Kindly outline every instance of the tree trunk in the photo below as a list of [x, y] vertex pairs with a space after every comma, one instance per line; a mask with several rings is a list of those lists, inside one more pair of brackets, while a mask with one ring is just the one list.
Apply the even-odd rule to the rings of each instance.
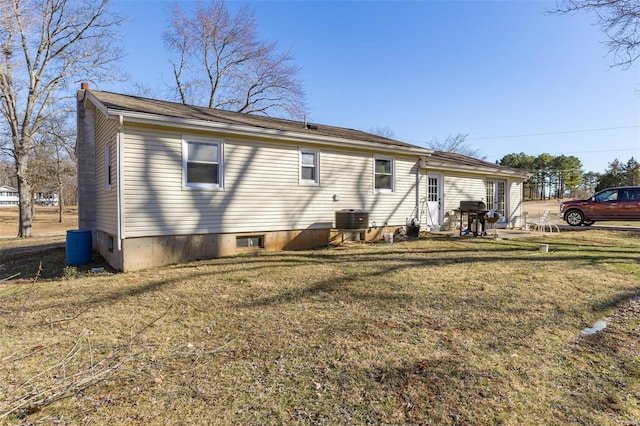
[[59, 218], [59, 223], [63, 223], [63, 217], [64, 199], [62, 193], [62, 185], [60, 185], [58, 189], [58, 204], [59, 210], [58, 208]]
[[27, 181], [27, 165], [25, 159], [16, 160], [16, 171], [18, 183], [19, 203], [19, 226], [18, 237], [23, 238], [27, 238], [32, 236], [33, 204], [33, 193], [31, 184]]
[[59, 223], [63, 223], [63, 207], [64, 209], [63, 199], [61, 195], [59, 195], [58, 204], [59, 204], [58, 209], [59, 217], [58, 219]]
[[64, 208], [63, 199], [63, 189], [62, 180], [60, 174], [60, 163], [59, 154], [58, 156], [58, 164], [56, 176], [57, 183], [58, 199], [58, 206], [59, 220], [58, 218], [59, 223], [63, 223], [63, 206]]

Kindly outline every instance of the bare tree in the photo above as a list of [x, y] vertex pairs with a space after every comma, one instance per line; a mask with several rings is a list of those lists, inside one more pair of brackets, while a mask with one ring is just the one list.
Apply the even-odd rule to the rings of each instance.
[[120, 51], [114, 47], [121, 19], [109, 13], [107, 9], [108, 0], [87, 1], [61, 0], [3, 0], [0, 4], [0, 111], [4, 119], [3, 126], [12, 139], [7, 148], [14, 161], [20, 198], [19, 237], [30, 237], [32, 233], [33, 188], [29, 178], [29, 160], [37, 141], [36, 135], [40, 133], [45, 122], [57, 116], [64, 116], [72, 110], [70, 100], [74, 94], [66, 90], [69, 86], [93, 79], [105, 79], [112, 76], [109, 66], [120, 57]]
[[582, 11], [594, 13], [598, 19], [598, 23], [602, 30], [608, 38], [607, 45], [614, 59], [614, 65], [624, 68], [629, 68], [640, 56], [640, 2], [636, 0], [561, 0], [551, 13], [568, 13]]
[[369, 132], [375, 135], [383, 137], [390, 139], [394, 139], [395, 135], [393, 131], [388, 126], [385, 126], [381, 127], [371, 128]]
[[15, 179], [15, 169], [12, 163], [10, 163], [7, 159], [0, 156], [0, 186], [5, 186], [16, 187], [17, 183]]
[[170, 60], [173, 72], [177, 97], [183, 104], [193, 104], [239, 112], [269, 115], [281, 115], [300, 118], [306, 113], [302, 86], [298, 78], [300, 68], [293, 64], [294, 57], [290, 52], [279, 53], [275, 44], [259, 41], [256, 29], [255, 14], [246, 7], [242, 8], [232, 17], [223, 1], [214, 1], [207, 6], [198, 2], [194, 16], [188, 16], [177, 3], [171, 13], [171, 26], [163, 35], [164, 44], [172, 56]]
[[74, 150], [75, 144], [75, 130], [69, 122], [57, 122], [49, 121], [43, 124], [42, 130], [37, 137], [37, 143], [33, 152], [29, 176], [35, 190], [57, 195], [59, 223], [63, 223], [63, 211], [65, 205], [77, 188], [77, 170]]
[[439, 151], [456, 153], [483, 160], [486, 158], [482, 155], [479, 149], [472, 148], [466, 140], [467, 134], [458, 133], [454, 136], [450, 135], [443, 141], [439, 141], [438, 139], [433, 139], [426, 144], [431, 149]]

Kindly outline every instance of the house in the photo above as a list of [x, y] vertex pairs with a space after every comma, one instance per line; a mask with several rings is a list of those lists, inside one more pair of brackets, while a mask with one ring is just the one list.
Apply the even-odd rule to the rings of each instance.
[[[18, 189], [7, 186], [0, 186], [0, 207], [15, 206], [19, 206], [19, 196]], [[38, 192], [34, 194], [34, 203], [37, 205], [58, 206], [58, 195], [49, 193]]]
[[7, 186], [0, 186], [0, 207], [15, 206], [19, 206], [19, 201], [18, 190], [15, 188]]
[[35, 205], [42, 206], [58, 206], [59, 202], [59, 198], [57, 193], [45, 192], [38, 192], [34, 194], [34, 201]]
[[509, 191], [498, 196], [515, 226], [520, 213], [522, 174], [482, 163], [482, 171], [463, 163], [468, 157], [452, 157], [413, 145], [355, 130], [231, 112], [93, 90], [84, 83], [78, 93], [78, 138], [77, 143], [79, 228], [92, 230], [93, 247], [115, 268], [127, 271], [204, 258], [214, 258], [254, 250], [303, 249], [327, 245], [336, 232], [334, 221], [337, 210], [354, 209], [368, 213], [364, 231], [357, 234], [368, 240], [380, 239], [383, 232], [405, 225], [412, 219], [421, 220], [422, 204], [442, 222], [445, 211], [462, 198], [487, 197], [488, 178]]

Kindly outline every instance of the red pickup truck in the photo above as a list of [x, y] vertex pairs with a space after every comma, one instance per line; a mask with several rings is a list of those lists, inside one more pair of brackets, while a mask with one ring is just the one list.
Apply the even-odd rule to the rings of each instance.
[[566, 222], [572, 226], [591, 225], [597, 221], [640, 220], [640, 187], [618, 187], [616, 188], [607, 188], [595, 194], [588, 199], [567, 201], [560, 204], [560, 212]]

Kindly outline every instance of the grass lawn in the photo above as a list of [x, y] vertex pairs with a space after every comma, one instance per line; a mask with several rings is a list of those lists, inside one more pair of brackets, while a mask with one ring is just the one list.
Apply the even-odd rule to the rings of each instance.
[[[340, 424], [536, 425], [545, 424], [636, 425], [640, 415], [640, 240], [638, 232], [595, 231], [567, 232], [518, 240], [440, 237], [390, 244], [353, 244], [313, 251], [261, 253], [122, 274], [64, 267], [64, 248], [52, 248], [42, 253], [22, 252], [0, 255], [0, 278], [22, 274], [0, 284], [0, 423], [137, 424]], [[604, 330], [587, 336], [580, 332], [602, 318], [608, 322]], [[549, 253], [539, 251], [540, 243], [549, 244]]]
[[[32, 232], [34, 236], [39, 236], [64, 235], [67, 229], [77, 229], [78, 225], [78, 208], [74, 206], [66, 207], [63, 209], [62, 223], [59, 222], [59, 211], [58, 207], [52, 207], [36, 206], [34, 211]], [[0, 238], [14, 237], [18, 234], [19, 226], [19, 212], [18, 207], [0, 207]]]

